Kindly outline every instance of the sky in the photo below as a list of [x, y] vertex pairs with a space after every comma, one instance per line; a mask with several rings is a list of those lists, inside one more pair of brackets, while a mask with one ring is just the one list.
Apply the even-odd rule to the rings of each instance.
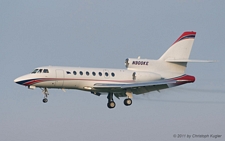
[[[156, 1], [146, 0], [137, 1], [131, 0], [116, 1], [94, 0], [66, 0], [62, 1], [56, 0], [41, 0], [37, 1], [31, 0], [0, 0], [0, 46], [1, 52], [0, 59], [1, 71], [0, 126], [0, 140], [9, 141], [60, 141], [64, 140], [69, 141], [75, 140], [96, 141], [115, 140], [134, 141], [138, 140], [145, 141], [192, 140], [196, 141], [201, 140], [207, 141], [213, 139], [217, 141], [225, 140], [225, 87], [224, 76], [225, 67], [224, 63], [225, 59], [224, 55], [225, 49], [224, 30], [225, 20], [224, 15], [225, 1], [221, 0], [214, 1], [206, 0], [160, 0]], [[33, 71], [36, 67], [49, 65], [83, 67], [125, 68], [124, 63], [126, 58], [134, 58], [138, 57], [152, 59], [158, 59], [184, 31], [196, 31], [197, 33], [190, 58], [195, 59], [218, 60], [214, 63], [189, 63], [185, 74], [195, 75], [196, 79], [195, 83], [155, 92], [134, 96], [132, 105], [128, 107], [123, 105], [123, 98], [115, 100], [117, 106], [113, 109], [108, 109], [106, 94], [99, 97], [86, 92], [73, 90], [64, 91], [55, 89], [49, 90], [50, 95], [46, 104], [42, 103], [43, 95], [40, 89], [30, 90], [13, 82], [15, 78]], [[222, 135], [215, 139], [211, 137], [200, 138], [193, 135], [213, 135]], [[190, 140], [186, 135], [191, 135]]]

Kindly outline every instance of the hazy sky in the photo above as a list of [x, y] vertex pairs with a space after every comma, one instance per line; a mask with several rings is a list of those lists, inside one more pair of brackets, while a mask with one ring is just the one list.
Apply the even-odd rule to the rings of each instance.
[[[37, 1], [29, 0], [0, 0], [0, 43], [1, 53], [0, 57], [1, 73], [0, 123], [0, 141], [70, 141], [79, 140], [102, 141], [108, 140], [147, 141], [153, 140], [162, 141], [175, 140], [174, 134], [198, 134], [205, 135], [217, 134], [223, 136], [215, 141], [225, 140], [225, 74], [224, 56], [225, 48], [224, 28], [225, 22], [225, 0], [214, 1], [210, 0], [160, 0], [156, 1], [144, 0], [139, 1], [129, 0], [118, 1], [90, 0], [75, 1], [41, 0]], [[30, 90], [13, 82], [15, 78], [30, 72], [36, 67], [49, 65], [118, 68], [125, 68], [124, 62], [127, 57], [137, 57], [153, 59], [158, 59], [179, 36], [183, 31], [197, 31], [197, 33], [191, 55], [191, 59], [207, 59], [218, 60], [218, 63], [197, 63], [189, 64], [186, 73], [196, 77], [195, 83], [161, 91], [160, 93], [154, 92], [143, 95], [134, 96], [133, 103], [130, 107], [123, 106], [123, 99], [115, 99], [116, 105], [115, 109], [108, 109], [106, 105], [107, 99], [105, 95], [99, 97], [86, 92], [75, 90], [68, 90], [64, 92], [60, 90], [50, 90], [49, 103], [42, 104], [43, 95], [40, 89]], [[185, 137], [177, 140], [202, 140], [207, 141], [213, 138], [190, 138]]]

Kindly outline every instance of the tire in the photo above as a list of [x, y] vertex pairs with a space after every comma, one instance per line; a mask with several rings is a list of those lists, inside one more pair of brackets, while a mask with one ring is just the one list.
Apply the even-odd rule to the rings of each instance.
[[47, 97], [46, 99], [45, 97], [43, 100], [43, 103], [47, 103], [48, 101]]
[[132, 104], [132, 100], [129, 98], [128, 98], [124, 100], [124, 105], [129, 106]]
[[107, 107], [111, 109], [114, 108], [115, 108], [116, 105], [114, 101], [110, 101], [112, 102], [107, 103]]

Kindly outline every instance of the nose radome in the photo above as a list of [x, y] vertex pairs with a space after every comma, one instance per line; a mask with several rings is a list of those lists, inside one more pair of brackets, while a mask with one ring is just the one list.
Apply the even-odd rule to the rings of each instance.
[[18, 78], [14, 79], [14, 82], [17, 83], [18, 82]]
[[25, 80], [26, 79], [22, 76], [20, 77], [19, 77], [14, 80], [14, 82], [18, 84], [23, 85], [23, 84]]
[[21, 84], [21, 78], [19, 77], [15, 79], [14, 82], [18, 84]]
[[26, 83], [33, 79], [34, 76], [29, 74], [28, 74], [21, 76], [15, 79], [14, 82], [21, 85], [26, 85]]

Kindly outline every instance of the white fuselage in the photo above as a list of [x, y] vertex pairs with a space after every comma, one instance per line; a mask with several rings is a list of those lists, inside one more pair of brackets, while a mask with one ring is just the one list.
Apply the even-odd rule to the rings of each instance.
[[62, 67], [50, 66], [46, 67], [40, 67], [36, 69], [43, 69], [41, 70], [47, 69], [49, 73], [40, 72], [42, 73], [32, 73], [19, 77], [14, 81], [18, 83], [27, 86], [32, 86], [44, 88], [53, 88], [74, 89], [78, 89], [88, 91], [97, 92], [101, 91], [102, 92], [108, 92], [108, 90], [98, 90], [93, 88], [94, 84], [98, 83], [117, 84], [125, 84], [139, 82], [146, 82], [151, 81], [158, 80], [162, 79], [160, 75], [155, 73], [144, 71], [135, 71], [122, 69], [118, 69], [96, 68], [92, 68], [72, 67]]

